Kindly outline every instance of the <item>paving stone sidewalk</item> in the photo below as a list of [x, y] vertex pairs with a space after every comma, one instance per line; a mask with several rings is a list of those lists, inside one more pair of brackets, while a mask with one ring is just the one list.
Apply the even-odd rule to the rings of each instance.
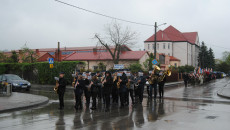
[[49, 99], [47, 97], [30, 94], [22, 93], [13, 92], [11, 96], [5, 97], [0, 97], [0, 113], [11, 111], [23, 109], [26, 109], [32, 107], [38, 106], [43, 104], [48, 103]]

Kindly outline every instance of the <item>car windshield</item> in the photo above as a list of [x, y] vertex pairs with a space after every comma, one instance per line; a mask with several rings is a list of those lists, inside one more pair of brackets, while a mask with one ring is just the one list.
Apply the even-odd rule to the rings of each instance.
[[22, 80], [19, 76], [15, 75], [6, 75], [7, 79], [14, 80]]

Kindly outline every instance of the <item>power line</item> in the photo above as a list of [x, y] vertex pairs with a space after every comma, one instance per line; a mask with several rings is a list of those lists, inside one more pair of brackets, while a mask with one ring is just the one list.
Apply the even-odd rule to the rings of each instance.
[[118, 18], [111, 16], [100, 13], [86, 9], [82, 8], [78, 6], [73, 5], [59, 0], [54, 0], [57, 2], [70, 6], [84, 11], [98, 15], [109, 18], [121, 21], [129, 23], [141, 25], [148, 26], [154, 26], [154, 25], [142, 23], [131, 21], [119, 18]]

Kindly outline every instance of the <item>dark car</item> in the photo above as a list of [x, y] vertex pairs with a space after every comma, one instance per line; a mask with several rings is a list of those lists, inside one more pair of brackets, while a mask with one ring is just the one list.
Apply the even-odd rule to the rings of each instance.
[[2, 74], [4, 75], [0, 75], [0, 83], [5, 82], [6, 82], [12, 86], [12, 91], [20, 90], [24, 89], [28, 91], [29, 91], [31, 87], [31, 83], [25, 80], [24, 80], [17, 75], [13, 74]]

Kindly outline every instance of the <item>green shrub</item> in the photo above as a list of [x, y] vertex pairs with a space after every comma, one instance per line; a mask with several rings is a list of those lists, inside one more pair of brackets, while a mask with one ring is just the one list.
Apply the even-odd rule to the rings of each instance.
[[76, 65], [84, 62], [74, 61], [65, 61], [61, 62], [55, 62], [54, 64], [54, 68], [51, 69], [48, 62], [27, 63], [0, 63], [0, 74], [5, 74], [3, 73], [9, 74], [7, 73], [16, 74], [29, 81], [33, 83], [46, 84], [53, 84], [55, 83], [54, 78], [59, 76], [59, 72], [64, 72], [65, 74], [65, 78], [66, 78], [68, 83], [70, 84], [72, 81], [72, 75], [71, 75], [74, 71], [76, 67]]

